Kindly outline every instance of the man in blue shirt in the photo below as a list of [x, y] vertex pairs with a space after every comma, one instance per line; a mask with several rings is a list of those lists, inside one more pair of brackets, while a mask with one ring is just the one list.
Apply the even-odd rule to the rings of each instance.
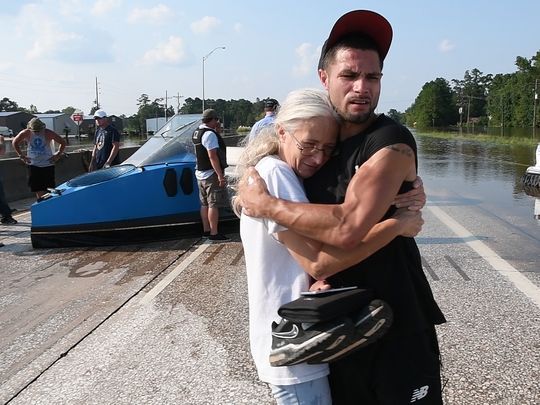
[[278, 101], [274, 99], [269, 98], [264, 101], [264, 105], [265, 117], [255, 123], [252, 128], [248, 137], [248, 141], [250, 141], [266, 126], [273, 124], [279, 105]]
[[120, 144], [120, 135], [117, 129], [110, 124], [109, 118], [104, 110], [95, 110], [94, 117], [96, 124], [96, 131], [91, 161], [89, 171], [97, 170], [119, 164], [120, 162], [119, 152]]

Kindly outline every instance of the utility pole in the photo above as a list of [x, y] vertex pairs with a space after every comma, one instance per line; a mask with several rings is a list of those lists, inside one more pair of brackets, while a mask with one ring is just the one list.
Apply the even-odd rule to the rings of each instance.
[[98, 87], [98, 80], [96, 76], [95, 80], [95, 84], [96, 100], [96, 109], [100, 109], [99, 99], [98, 92], [99, 94]]
[[503, 96], [502, 92], [500, 97], [501, 111], [501, 136], [504, 136], [504, 107], [503, 100]]
[[536, 137], [536, 113], [537, 109], [538, 89], [538, 79], [535, 80], [534, 98], [533, 117], [533, 141]]
[[177, 113], [179, 113], [180, 109], [180, 99], [184, 97], [180, 95], [179, 92], [178, 92], [176, 96], [171, 96], [171, 98], [176, 98], [177, 100]]

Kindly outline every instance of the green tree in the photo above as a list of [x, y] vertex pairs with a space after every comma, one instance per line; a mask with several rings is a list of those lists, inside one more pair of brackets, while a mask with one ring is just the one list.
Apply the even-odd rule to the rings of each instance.
[[17, 103], [13, 101], [6, 97], [5, 97], [0, 100], [0, 111], [8, 112], [12, 112], [19, 111], [19, 107]]
[[405, 120], [404, 114], [394, 109], [390, 109], [387, 114], [387, 116], [391, 118], [395, 121], [402, 124], [406, 121]]
[[436, 127], [444, 127], [455, 124], [458, 112], [454, 99], [454, 94], [450, 88], [448, 81], [442, 78], [437, 78], [436, 80], [426, 83], [412, 105], [406, 112], [406, 121], [408, 125], [416, 126], [421, 128]]
[[[495, 75], [489, 88], [488, 103], [488, 115], [492, 118], [491, 125], [509, 127], [531, 127], [533, 122], [535, 89], [538, 79], [538, 86], [535, 91], [540, 91], [540, 51], [530, 59], [518, 56], [515, 62], [517, 68], [517, 72], [506, 74], [499, 74]], [[538, 123], [538, 104], [536, 115]]]
[[62, 113], [63, 113], [71, 117], [71, 115], [75, 112], [73, 111], [77, 110], [77, 109], [71, 106], [69, 106], [62, 109]]
[[468, 123], [471, 118], [486, 117], [487, 113], [487, 99], [488, 89], [493, 78], [491, 74], [485, 75], [476, 68], [465, 72], [463, 80], [452, 79], [453, 86], [453, 90], [455, 94], [455, 101], [458, 107], [462, 109], [462, 114], [460, 118], [460, 122], [464, 121]]

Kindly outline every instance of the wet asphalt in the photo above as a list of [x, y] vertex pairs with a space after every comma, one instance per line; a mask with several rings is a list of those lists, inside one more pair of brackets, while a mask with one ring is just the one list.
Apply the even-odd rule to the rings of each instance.
[[[249, 352], [247, 329], [247, 296], [243, 253], [238, 234], [230, 234], [231, 242], [213, 244], [199, 238], [106, 248], [32, 249], [29, 236], [30, 217], [28, 212], [16, 213], [19, 225], [0, 228], [0, 239], [6, 246], [0, 249], [0, 402], [14, 404], [273, 404], [267, 385], [258, 381]], [[428, 280], [449, 322], [437, 328], [442, 351], [445, 404], [540, 404], [540, 269], [538, 265], [539, 241], [484, 210], [435, 188], [424, 213], [425, 227], [417, 239]]]

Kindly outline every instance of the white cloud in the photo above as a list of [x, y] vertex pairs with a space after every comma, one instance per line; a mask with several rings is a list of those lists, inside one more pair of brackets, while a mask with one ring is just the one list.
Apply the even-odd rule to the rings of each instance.
[[128, 17], [128, 23], [147, 22], [157, 24], [159, 24], [166, 20], [173, 15], [172, 11], [167, 5], [159, 4], [152, 8], [136, 8], [131, 11]]
[[240, 23], [235, 23], [233, 27], [233, 30], [237, 33], [241, 33], [243, 29], [243, 25]]
[[318, 58], [320, 51], [320, 49], [308, 43], [303, 43], [295, 49], [295, 53], [297, 57], [297, 64], [293, 66], [293, 74], [297, 77], [301, 77], [313, 74]]
[[185, 48], [183, 39], [179, 37], [169, 36], [167, 43], [159, 44], [157, 47], [146, 52], [143, 57], [141, 63], [146, 64], [177, 64], [181, 63], [187, 59], [187, 54]]
[[27, 42], [25, 54], [26, 60], [55, 60], [66, 63], [108, 62], [112, 60], [113, 55], [108, 45], [97, 47], [93, 45], [99, 40], [102, 44], [112, 44], [110, 36], [106, 33], [87, 27], [75, 26], [76, 30], [66, 28], [62, 23], [63, 19], [59, 18], [57, 14], [49, 14], [49, 10], [36, 4], [30, 4], [23, 7], [17, 19], [22, 22], [16, 25], [20, 27], [16, 32], [21, 41]]
[[215, 17], [206, 16], [201, 19], [192, 23], [191, 26], [192, 31], [197, 34], [204, 34], [209, 32], [221, 24], [220, 20]]
[[41, 33], [38, 38], [34, 41], [31, 49], [26, 53], [26, 57], [30, 60], [49, 57], [56, 53], [56, 51], [69, 44], [70, 43], [75, 42], [81, 38], [78, 34], [75, 33], [63, 32], [59, 30], [52, 24], [45, 24], [41, 23]]
[[94, 15], [102, 15], [107, 13], [113, 9], [118, 7], [122, 4], [122, 0], [97, 0], [94, 4], [90, 12]]
[[73, 19], [80, 21], [81, 19], [80, 14], [88, 12], [81, 0], [61, 0], [57, 3], [53, 3], [51, 7], [55, 8], [60, 15], [66, 18]]
[[9, 70], [10, 69], [15, 65], [14, 63], [7, 61], [9, 62], [0, 62], [0, 72]]
[[441, 52], [446, 53], [451, 51], [455, 48], [455, 44], [453, 44], [450, 40], [446, 39], [444, 39], [439, 45], [438, 47]]

